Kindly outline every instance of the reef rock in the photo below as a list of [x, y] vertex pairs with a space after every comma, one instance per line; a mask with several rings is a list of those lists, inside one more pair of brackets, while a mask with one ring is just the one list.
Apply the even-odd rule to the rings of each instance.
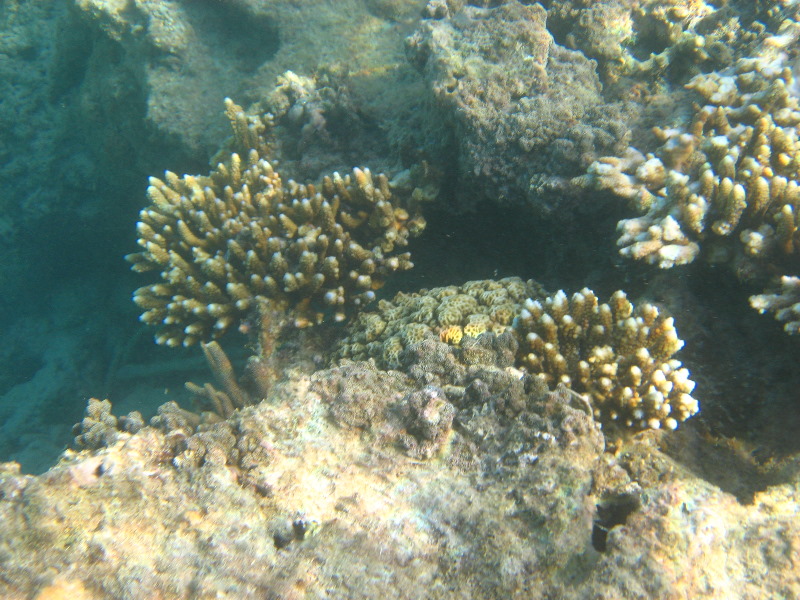
[[466, 6], [441, 12], [431, 11], [433, 15], [447, 14], [452, 16], [425, 20], [416, 34], [407, 39], [407, 48], [411, 61], [422, 70], [442, 117], [454, 126], [455, 145], [458, 149], [459, 203], [468, 206], [484, 196], [514, 203], [527, 201], [539, 210], [550, 212], [561, 200], [546, 191], [565, 187], [565, 180], [587, 167], [601, 149], [613, 148], [626, 132], [619, 124], [618, 109], [604, 102], [595, 63], [580, 53], [558, 45], [546, 28], [546, 11], [538, 4], [528, 5], [515, 1], [492, 8]]
[[83, 429], [91, 432], [102, 413], [106, 431], [94, 449], [65, 453], [59, 463], [42, 476], [22, 475], [14, 463], [0, 465], [0, 595], [5, 598], [52, 598], [64, 593], [74, 598], [314, 598], [509, 598], [717, 598], [726, 593], [745, 598], [796, 597], [800, 591], [796, 549], [800, 544], [796, 475], [784, 474], [783, 483], [754, 494], [749, 505], [693, 475], [641, 436], [614, 454], [605, 452], [603, 435], [586, 406], [564, 387], [550, 394], [534, 378], [522, 379], [507, 370], [475, 369], [461, 398], [398, 372], [378, 370], [371, 362], [348, 362], [310, 376], [291, 371], [263, 403], [238, 410], [225, 420], [192, 428], [144, 427], [133, 433], [115, 427], [106, 403], [94, 403]]

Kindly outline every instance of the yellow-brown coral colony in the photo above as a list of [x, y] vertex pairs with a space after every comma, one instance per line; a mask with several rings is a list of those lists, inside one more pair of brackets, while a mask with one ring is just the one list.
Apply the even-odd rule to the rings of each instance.
[[[609, 189], [631, 201], [643, 215], [619, 221], [621, 254], [666, 268], [691, 262], [702, 252], [709, 261], [728, 263], [742, 279], [756, 279], [797, 270], [800, 241], [800, 109], [793, 65], [797, 61], [796, 48], [800, 35], [800, 24], [786, 19], [776, 35], [768, 36], [754, 57], [740, 58], [729, 69], [695, 76], [686, 86], [702, 99], [688, 127], [654, 130], [662, 145], [654, 153], [645, 155], [632, 148], [622, 157], [604, 157], [590, 166], [588, 178], [599, 188]], [[781, 292], [751, 297], [751, 304], [759, 310], [775, 312], [790, 334], [799, 331], [786, 309], [798, 299], [788, 275], [781, 283]]]
[[[704, 240], [741, 242], [745, 256], [761, 259], [780, 253], [794, 253], [796, 243], [796, 206], [800, 199], [800, 154], [798, 150], [800, 126], [800, 107], [795, 96], [787, 91], [794, 83], [790, 68], [770, 70], [760, 62], [750, 59], [738, 61], [734, 72], [704, 74], [694, 78], [687, 86], [701, 95], [707, 104], [699, 109], [688, 129], [655, 130], [663, 143], [655, 155], [643, 155], [631, 149], [626, 157], [602, 159], [589, 170], [597, 184], [632, 200], [645, 215], [625, 220], [619, 223], [621, 254], [666, 268], [694, 261]], [[729, 255], [739, 251], [731, 247]]]
[[521, 342], [520, 363], [532, 373], [540, 375], [551, 387], [562, 383], [588, 398], [600, 423], [615, 422], [627, 428], [640, 429], [676, 428], [678, 423], [698, 412], [699, 404], [691, 395], [695, 383], [689, 379], [689, 371], [672, 357], [683, 345], [676, 332], [672, 318], [664, 318], [655, 305], [643, 304], [635, 309], [622, 291], [614, 293], [608, 303], [600, 304], [592, 290], [584, 289], [568, 299], [562, 290], [542, 301], [527, 300], [514, 326]]
[[[354, 169], [351, 175], [325, 177], [320, 186], [284, 183], [271, 164], [252, 147], [245, 158], [234, 152], [207, 176], [177, 175], [167, 171], [163, 180], [153, 177], [146, 192], [151, 204], [141, 212], [137, 230], [143, 251], [126, 256], [135, 271], [161, 270], [162, 282], [138, 288], [133, 299], [144, 311], [140, 320], [160, 327], [156, 337], [157, 343], [175, 346], [219, 337], [249, 313], [258, 302], [270, 301], [296, 309], [298, 325], [318, 321], [326, 308], [338, 319], [372, 300], [375, 292], [392, 272], [411, 268], [410, 254], [396, 251], [406, 245], [409, 236], [423, 231], [425, 221], [397, 201], [385, 175], [373, 176], [368, 169]], [[233, 103], [225, 102], [234, 127], [237, 147], [258, 144], [258, 129], [248, 125]]]
[[395, 369], [400, 367], [400, 355], [405, 348], [426, 338], [435, 338], [457, 347], [465, 337], [476, 337], [487, 331], [499, 333], [509, 329], [524, 300], [539, 291], [535, 282], [525, 282], [519, 278], [509, 277], [498, 281], [488, 280], [471, 281], [459, 286], [439, 287], [410, 294], [400, 293], [391, 300], [380, 300], [376, 311], [361, 314], [350, 327], [350, 335], [340, 346], [339, 353], [341, 357], [357, 359], [374, 358], [380, 366]]

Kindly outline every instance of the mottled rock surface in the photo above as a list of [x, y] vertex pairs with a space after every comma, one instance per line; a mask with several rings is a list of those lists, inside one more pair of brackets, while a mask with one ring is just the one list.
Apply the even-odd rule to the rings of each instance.
[[513, 1], [491, 8], [467, 6], [445, 11], [446, 17], [425, 19], [417, 32], [407, 40], [409, 58], [423, 73], [442, 118], [453, 126], [459, 177], [459, 203], [463, 209], [480, 200], [481, 195], [511, 203], [526, 202], [545, 214], [553, 211], [563, 199], [546, 192], [563, 189], [564, 179], [578, 175], [601, 149], [616, 147], [626, 133], [621, 107], [605, 102], [595, 63], [579, 52], [568, 49], [556, 43], [546, 26], [547, 12], [539, 5]]
[[368, 363], [349, 363], [308, 376], [295, 373], [283, 379], [264, 403], [237, 411], [228, 420], [190, 430], [143, 428], [135, 434], [120, 431], [98, 450], [65, 453], [58, 465], [39, 477], [21, 475], [13, 462], [0, 469], [0, 595], [6, 598], [132, 598], [457, 598], [715, 598], [736, 593], [740, 598], [795, 597], [800, 591], [798, 572], [797, 477], [785, 474], [784, 483], [756, 494], [749, 506], [699, 478], [659, 451], [652, 440], [639, 438], [613, 454], [604, 452], [603, 434], [586, 410], [568, 391], [548, 394], [522, 380], [511, 405], [501, 400], [511, 380], [480, 374], [461, 397], [450, 398], [431, 384], [423, 386], [399, 372], [380, 371]]

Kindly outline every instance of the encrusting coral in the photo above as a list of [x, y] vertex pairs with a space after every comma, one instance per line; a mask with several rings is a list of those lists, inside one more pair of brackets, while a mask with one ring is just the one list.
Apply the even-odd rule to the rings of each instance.
[[357, 168], [350, 175], [325, 177], [320, 186], [285, 182], [265, 158], [264, 121], [248, 117], [228, 99], [225, 106], [234, 128], [234, 147], [248, 154], [231, 153], [206, 176], [165, 174], [164, 180], [153, 177], [146, 192], [151, 205], [141, 211], [137, 230], [143, 251], [126, 256], [135, 271], [161, 270], [162, 282], [138, 288], [133, 299], [144, 311], [141, 321], [160, 327], [155, 341], [171, 346], [188, 345], [220, 336], [248, 315], [263, 300], [296, 310], [298, 326], [318, 322], [327, 308], [338, 320], [372, 300], [375, 292], [392, 272], [412, 268], [409, 254], [396, 251], [407, 245], [408, 237], [419, 234], [425, 226], [423, 218], [393, 195], [387, 177]]

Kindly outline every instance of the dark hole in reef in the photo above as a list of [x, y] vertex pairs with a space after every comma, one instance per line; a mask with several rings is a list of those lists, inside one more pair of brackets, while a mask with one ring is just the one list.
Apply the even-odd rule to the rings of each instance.
[[591, 539], [594, 549], [600, 552], [605, 552], [607, 548], [607, 537], [609, 532], [613, 527], [625, 524], [629, 516], [639, 508], [640, 504], [638, 496], [627, 494], [623, 494], [603, 501], [597, 505], [597, 515], [594, 522]]
[[273, 534], [273, 541], [276, 549], [281, 549], [285, 548], [294, 541], [302, 541], [307, 534], [309, 523], [302, 519], [297, 519], [292, 522], [290, 526], [280, 526]]
[[[796, 410], [797, 394], [800, 378], [796, 366], [800, 358], [800, 347], [795, 336], [787, 335], [771, 315], [760, 315], [750, 305], [748, 296], [763, 292], [765, 284], [742, 285], [727, 266], [708, 266], [701, 263], [689, 271], [688, 286], [694, 300], [690, 314], [676, 313], [676, 322], [686, 324], [681, 335], [687, 342], [679, 357], [691, 369], [701, 403], [701, 411], [694, 424], [712, 438], [735, 438], [744, 448], [726, 451], [725, 456], [737, 455], [739, 464], [750, 463], [752, 467], [793, 454], [800, 449], [800, 440], [796, 434], [800, 423], [800, 411]], [[735, 491], [722, 487], [746, 502], [749, 492]], [[710, 465], [719, 460], [717, 448], [711, 454], [715, 456]], [[747, 451], [754, 453], [746, 461], [742, 458]], [[705, 453], [712, 450], [704, 446], [701, 450]], [[741, 466], [734, 471], [742, 476]]]
[[[98, 33], [81, 20], [75, 19], [62, 19], [59, 24], [56, 35], [56, 50], [49, 68], [50, 80], [50, 98], [54, 103], [63, 102], [63, 96], [79, 87], [86, 75], [91, 57], [98, 43]], [[116, 64], [121, 54], [121, 47], [114, 43], [104, 43], [103, 48], [103, 56], [110, 62]]]
[[300, 540], [304, 539], [308, 528], [308, 524], [301, 519], [297, 519], [292, 523], [292, 527], [295, 539]]
[[276, 532], [273, 536], [274, 545], [276, 549], [281, 549], [285, 548], [293, 541], [294, 537], [286, 532]]
[[573, 212], [567, 217], [541, 217], [522, 206], [502, 206], [489, 201], [472, 211], [459, 214], [448, 208], [423, 207], [428, 225], [420, 238], [410, 240], [408, 248], [414, 266], [412, 270], [394, 275], [381, 292], [380, 297], [390, 297], [399, 290], [414, 291], [423, 288], [462, 284], [470, 280], [517, 276], [525, 279], [534, 278], [552, 292], [564, 288], [569, 294], [587, 286], [605, 297], [619, 287], [619, 274], [614, 267], [618, 255], [613, 234], [620, 216], [613, 206], [580, 214]]

